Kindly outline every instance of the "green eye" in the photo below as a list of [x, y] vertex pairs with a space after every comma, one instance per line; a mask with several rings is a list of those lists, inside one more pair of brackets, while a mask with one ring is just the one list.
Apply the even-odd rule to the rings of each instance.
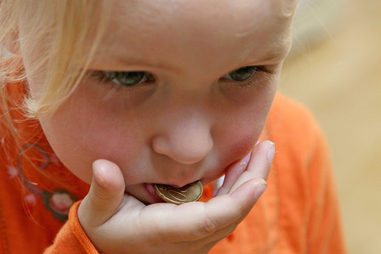
[[105, 72], [107, 71], [103, 72], [106, 78], [115, 83], [120, 85], [127, 86], [133, 86], [146, 81], [148, 73], [146, 72]]
[[256, 66], [247, 66], [236, 70], [224, 76], [225, 78], [236, 81], [243, 81], [248, 79], [256, 72], [257, 68]]

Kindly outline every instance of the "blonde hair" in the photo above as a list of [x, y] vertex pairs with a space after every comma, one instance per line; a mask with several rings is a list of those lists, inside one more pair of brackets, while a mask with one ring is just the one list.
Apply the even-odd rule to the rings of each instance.
[[[12, 104], [7, 89], [8, 84], [21, 82], [26, 84], [28, 76], [34, 75], [43, 68], [44, 78], [41, 91], [38, 99], [30, 97], [28, 91], [21, 106], [23, 112], [27, 118], [36, 119], [41, 115], [48, 115], [54, 113], [57, 109], [76, 89], [87, 70], [89, 64], [93, 57], [107, 24], [111, 9], [100, 0], [0, 0], [0, 135], [1, 147], [5, 149], [5, 139], [11, 138], [13, 142], [17, 142], [18, 131], [14, 127], [10, 114]], [[21, 53], [36, 56], [38, 60], [25, 72]], [[5, 48], [1, 44], [8, 45], [10, 50], [15, 50], [20, 57], [10, 57]], [[21, 38], [18, 34], [20, 23], [23, 27], [23, 33]], [[23, 42], [22, 53], [18, 47], [19, 42]], [[43, 52], [36, 52], [35, 48], [41, 48], [43, 46]], [[16, 144], [19, 148], [21, 144]]]
[[[30, 54], [39, 54], [38, 59], [28, 71], [28, 75], [34, 75], [42, 66], [47, 67], [44, 71], [45, 79], [40, 97], [38, 101], [32, 98], [26, 98], [25, 105], [30, 117], [36, 117], [40, 114], [51, 114], [71, 95], [80, 82], [94, 53], [96, 47], [105, 28], [108, 15], [104, 15], [107, 10], [100, 0], [41, 0], [37, 1], [31, 0], [10, 0], [0, 3], [0, 42], [7, 40], [11, 34], [18, 30], [20, 20], [24, 20], [25, 34], [19, 39], [23, 41], [23, 52]], [[8, 66], [1, 66], [0, 72], [1, 88], [3, 88], [9, 74]], [[20, 75], [17, 81], [25, 81], [26, 75]], [[44, 46], [43, 52], [35, 52], [36, 48]], [[4, 58], [4, 51], [0, 57]], [[15, 45], [17, 41], [10, 42]]]

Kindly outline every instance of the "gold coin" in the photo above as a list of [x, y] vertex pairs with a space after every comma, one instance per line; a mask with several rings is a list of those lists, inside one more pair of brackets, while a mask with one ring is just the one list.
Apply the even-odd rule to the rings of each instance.
[[200, 181], [196, 181], [196, 182], [191, 183], [184, 186], [180, 188], [176, 188], [170, 185], [158, 184], [153, 184], [156, 193], [166, 202], [175, 204], [179, 205], [184, 203], [191, 202], [199, 200], [201, 196], [203, 191], [203, 187]]

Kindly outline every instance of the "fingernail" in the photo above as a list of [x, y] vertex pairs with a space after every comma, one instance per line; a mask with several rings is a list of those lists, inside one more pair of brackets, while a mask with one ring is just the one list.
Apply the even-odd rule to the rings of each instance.
[[247, 165], [247, 163], [243, 160], [242, 160], [238, 163], [237, 163], [235, 167], [237, 167], [237, 169], [235, 169], [239, 172], [242, 172], [246, 169]]
[[271, 164], [275, 155], [275, 144], [273, 143], [272, 142], [268, 148], [268, 158], [270, 162]]
[[259, 197], [263, 194], [267, 187], [267, 184], [260, 184], [256, 189], [254, 193], [254, 197], [257, 199], [259, 199]]
[[253, 152], [250, 152], [242, 161], [246, 163], [247, 165], [249, 162], [251, 157], [251, 153]]
[[97, 168], [95, 168], [93, 172], [95, 180], [96, 180], [96, 182], [102, 186], [105, 186], [105, 182], [104, 180], [100, 175]]

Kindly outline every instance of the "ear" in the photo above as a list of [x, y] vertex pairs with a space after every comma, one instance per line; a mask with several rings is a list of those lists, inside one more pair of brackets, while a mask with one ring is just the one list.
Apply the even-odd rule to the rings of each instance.
[[14, 31], [9, 32], [2, 42], [1, 42], [7, 50], [13, 54], [18, 55], [20, 55], [20, 51], [19, 36], [18, 30]]
[[272, 0], [273, 5], [275, 10], [278, 10], [278, 13], [280, 13], [280, 15], [287, 18], [292, 17], [293, 17], [296, 11], [297, 6], [299, 2], [299, 0]]

